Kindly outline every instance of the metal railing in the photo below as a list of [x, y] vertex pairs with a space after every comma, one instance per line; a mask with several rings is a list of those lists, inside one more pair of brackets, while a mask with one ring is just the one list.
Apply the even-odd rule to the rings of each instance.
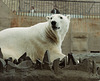
[[92, 1], [74, 1], [70, 0], [72, 1], [66, 0], [3, 0], [4, 3], [8, 6], [10, 10], [17, 15], [26, 16], [40, 16], [42, 17], [53, 14], [51, 12], [53, 8], [57, 8], [55, 9], [59, 10], [60, 13], [66, 15], [66, 14], [70, 14], [73, 18], [100, 18], [100, 2]]

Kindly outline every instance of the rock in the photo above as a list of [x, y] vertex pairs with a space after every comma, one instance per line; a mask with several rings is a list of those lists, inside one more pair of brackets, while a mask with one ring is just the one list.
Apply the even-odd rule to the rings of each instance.
[[97, 72], [100, 76], [100, 67], [97, 67]]
[[0, 58], [4, 59], [3, 58], [3, 55], [0, 47]]
[[92, 69], [92, 73], [95, 74], [97, 73], [97, 66], [95, 61], [93, 59], [92, 63], [93, 67]]
[[43, 68], [44, 69], [51, 70], [50, 60], [50, 56], [48, 50], [47, 50], [44, 55], [43, 62], [43, 66], [42, 64]]
[[8, 62], [8, 63], [6, 67], [7, 72], [8, 71], [12, 69], [16, 69], [17, 67], [13, 62], [9, 61]]
[[14, 64], [18, 64], [18, 62], [16, 58], [13, 62]]
[[44, 63], [48, 63], [49, 65], [50, 61], [50, 55], [48, 50], [47, 50], [44, 55], [43, 62]]
[[60, 62], [60, 64], [59, 64], [61, 67], [62, 68], [66, 67], [68, 63], [67, 60], [67, 56], [65, 56]]
[[60, 58], [57, 59], [53, 61], [53, 66], [52, 67], [54, 71], [55, 74], [58, 74], [60, 70], [59, 66]]
[[4, 70], [6, 63], [1, 57], [0, 59], [0, 72], [4, 72]]
[[34, 64], [32, 60], [28, 55], [25, 59], [25, 61], [28, 60], [26, 61], [31, 61], [34, 66]]
[[79, 66], [77, 66], [78, 70], [79, 70], [87, 72], [91, 72], [93, 67], [93, 66], [90, 60], [88, 59], [83, 59], [85, 60], [81, 60], [83, 61], [77, 65]]
[[20, 63], [26, 59], [27, 53], [26, 52], [18, 59], [18, 63]]
[[28, 55], [27, 57], [26, 55], [25, 60], [31, 60], [31, 59]]
[[12, 57], [7, 58], [9, 59], [5, 59], [6, 65], [8, 64], [8, 61], [12, 62]]
[[8, 61], [11, 61], [12, 63], [13, 60], [11, 56], [10, 58], [9, 56]]
[[42, 62], [38, 59], [36, 60], [35, 69], [43, 69], [42, 64]]
[[71, 52], [70, 54], [69, 52], [68, 57], [68, 66], [69, 64], [72, 65], [76, 65], [77, 64], [76, 60]]
[[79, 59], [79, 63], [82, 63], [82, 59], [80, 57]]
[[32, 67], [33, 65], [32, 61], [30, 60], [25, 60], [27, 61], [23, 61], [19, 64], [17, 66], [18, 69], [27, 69]]

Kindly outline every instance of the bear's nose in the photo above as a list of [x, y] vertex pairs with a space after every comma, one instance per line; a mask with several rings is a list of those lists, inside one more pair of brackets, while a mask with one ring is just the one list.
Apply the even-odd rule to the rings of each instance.
[[56, 25], [56, 21], [52, 21], [51, 23], [52, 25]]

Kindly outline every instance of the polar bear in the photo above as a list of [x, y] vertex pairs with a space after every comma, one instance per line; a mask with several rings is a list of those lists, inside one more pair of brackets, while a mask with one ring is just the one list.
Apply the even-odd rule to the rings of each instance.
[[48, 50], [50, 54], [50, 58], [51, 62], [55, 59], [58, 58], [62, 59], [65, 55], [62, 52], [61, 46], [65, 36], [68, 31], [70, 22], [70, 15], [65, 16], [60, 14], [53, 14], [55, 15], [48, 16], [46, 17], [47, 21], [42, 23], [40, 23], [30, 27], [18, 27], [10, 28], [0, 31], [0, 47], [2, 51], [4, 59], [9, 58], [7, 57], [12, 57], [13, 59], [17, 59], [23, 54], [26, 52], [27, 54], [32, 60], [34, 62], [37, 60], [35, 59], [40, 59], [42, 62], [44, 55], [45, 51]]

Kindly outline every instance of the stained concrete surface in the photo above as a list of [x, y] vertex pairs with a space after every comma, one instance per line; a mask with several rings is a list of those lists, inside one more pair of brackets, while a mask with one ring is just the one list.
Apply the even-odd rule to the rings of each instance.
[[10, 27], [11, 27], [11, 19], [13, 16], [13, 15], [10, 10], [7, 6], [7, 5], [2, 2], [2, 0], [0, 0], [0, 30]]

